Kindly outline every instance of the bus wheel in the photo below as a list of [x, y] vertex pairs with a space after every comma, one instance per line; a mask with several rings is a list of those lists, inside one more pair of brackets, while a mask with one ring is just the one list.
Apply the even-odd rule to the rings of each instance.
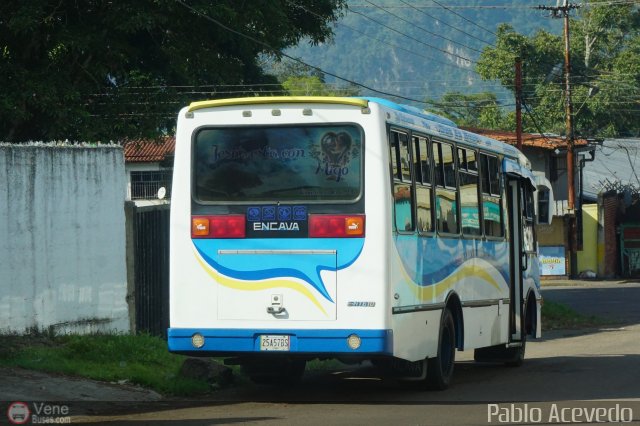
[[454, 370], [456, 346], [455, 326], [453, 316], [449, 308], [445, 308], [440, 326], [438, 352], [436, 357], [427, 359], [427, 371], [426, 384], [430, 389], [439, 390], [444, 390], [450, 385]]
[[300, 381], [304, 373], [306, 365], [306, 361], [297, 359], [257, 359], [243, 364], [242, 369], [245, 374], [255, 383], [260, 384], [291, 384]]

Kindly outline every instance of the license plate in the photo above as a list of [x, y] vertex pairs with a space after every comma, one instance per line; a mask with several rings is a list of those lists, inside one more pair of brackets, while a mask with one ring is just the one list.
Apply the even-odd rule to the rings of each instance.
[[260, 335], [260, 351], [290, 351], [290, 335]]

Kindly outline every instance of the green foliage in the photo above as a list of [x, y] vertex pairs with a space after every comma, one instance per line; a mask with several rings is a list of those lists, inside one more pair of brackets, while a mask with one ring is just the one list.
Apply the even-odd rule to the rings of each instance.
[[279, 55], [279, 51], [296, 44], [303, 38], [314, 44], [328, 41], [332, 33], [330, 24], [340, 16], [344, 0], [307, 0], [295, 2], [314, 8], [311, 14], [288, 0], [261, 2], [192, 0], [187, 3], [174, 0], [125, 0], [121, 1], [87, 0], [72, 2], [53, 0], [3, 0], [0, 7], [0, 140], [10, 141], [66, 139], [104, 141], [155, 135], [172, 128], [178, 108], [191, 101], [242, 95], [235, 85], [250, 85], [250, 93], [261, 92], [268, 93], [278, 87], [275, 78], [266, 74], [260, 66], [259, 58]]
[[[361, 89], [362, 96], [382, 96], [401, 103], [424, 108], [424, 99], [440, 99], [447, 91], [460, 92], [466, 94], [493, 91], [500, 100], [510, 94], [493, 81], [483, 81], [475, 71], [474, 64], [480, 52], [487, 44], [495, 42], [495, 36], [480, 27], [473, 25], [443, 8], [428, 2], [413, 1], [381, 0], [372, 2], [386, 9], [381, 10], [365, 2], [353, 0], [348, 2], [349, 8], [344, 17], [336, 23], [334, 41], [315, 47], [302, 43], [288, 51], [292, 56], [298, 57], [327, 71], [379, 90], [417, 100], [417, 102]], [[478, 8], [474, 6], [486, 6], [487, 0], [448, 0], [442, 4], [449, 6], [465, 6], [453, 10], [494, 33], [499, 23], [508, 22], [524, 34], [529, 34], [541, 27], [561, 32], [561, 21], [542, 18], [539, 13], [520, 8], [510, 8], [510, 4], [522, 6], [522, 0], [496, 0], [500, 4], [505, 4], [506, 8]], [[338, 81], [327, 75], [326, 82], [330, 84]], [[409, 22], [402, 21], [388, 12], [401, 17]], [[443, 50], [460, 56], [447, 55]], [[472, 62], [465, 61], [459, 57], [469, 58]], [[424, 29], [439, 35], [428, 34]]]
[[595, 327], [608, 324], [605, 320], [594, 316], [588, 316], [577, 313], [576, 311], [564, 304], [545, 300], [542, 310], [542, 325], [544, 330], [563, 329], [573, 329]]
[[[637, 100], [640, 93], [640, 13], [637, 6], [603, 4], [598, 6], [599, 1], [591, 1], [590, 7], [582, 8], [576, 18], [570, 20], [571, 81], [575, 133], [580, 136], [591, 137], [637, 136], [640, 132], [640, 108]], [[512, 26], [504, 25], [499, 28], [495, 47], [486, 47], [477, 63], [477, 71], [485, 79], [498, 79], [507, 90], [514, 91], [514, 62], [516, 57], [521, 57], [524, 77], [523, 101], [534, 113], [523, 116], [524, 130], [534, 132], [542, 131], [562, 134], [566, 133], [566, 125], [563, 71], [564, 55], [564, 38], [542, 31], [528, 37], [516, 32]]]
[[2, 349], [0, 353], [0, 365], [12, 366], [84, 377], [92, 379], [111, 382], [124, 380], [130, 383], [150, 388], [164, 394], [191, 396], [211, 391], [210, 385], [203, 380], [197, 380], [182, 378], [178, 374], [185, 357], [169, 353], [165, 341], [159, 338], [147, 335], [67, 335], [50, 338], [26, 336], [1, 336]]
[[495, 94], [487, 92], [478, 94], [466, 95], [459, 92], [451, 92], [444, 95], [440, 101], [427, 101], [431, 107], [427, 109], [444, 116], [450, 119], [460, 126], [494, 129], [508, 128], [511, 124], [513, 118], [504, 113], [498, 102]]
[[354, 85], [335, 84], [331, 85], [325, 83], [325, 76], [319, 70], [291, 60], [286, 60], [281, 62], [276, 66], [273, 69], [282, 85], [283, 90], [289, 95], [294, 96], [355, 96], [359, 95], [359, 87]]

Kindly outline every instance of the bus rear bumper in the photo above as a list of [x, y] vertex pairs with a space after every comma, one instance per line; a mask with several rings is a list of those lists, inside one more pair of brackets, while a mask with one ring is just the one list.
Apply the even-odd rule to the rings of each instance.
[[[221, 356], [254, 353], [269, 353], [274, 354], [286, 352], [290, 354], [345, 355], [350, 354], [387, 355], [391, 356], [393, 352], [393, 337], [392, 330], [346, 329], [315, 330], [311, 329], [202, 329], [190, 328], [168, 328], [168, 351], [196, 356]], [[288, 351], [265, 351], [260, 349], [261, 336], [284, 336], [289, 336], [290, 347]], [[360, 337], [360, 346], [354, 349], [349, 346], [348, 338], [353, 335]], [[198, 348], [193, 345], [192, 337], [199, 333], [204, 339], [204, 344]]]

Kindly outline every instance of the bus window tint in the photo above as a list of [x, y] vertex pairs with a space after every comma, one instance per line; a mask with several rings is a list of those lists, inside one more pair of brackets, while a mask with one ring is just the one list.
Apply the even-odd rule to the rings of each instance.
[[476, 167], [476, 155], [475, 151], [467, 149], [459, 148], [458, 153], [459, 174], [460, 182], [461, 218], [463, 235], [481, 235], [479, 205], [478, 187], [479, 179]]
[[481, 182], [482, 202], [482, 206], [485, 236], [500, 237], [504, 236], [502, 214], [502, 206], [500, 182], [500, 171], [498, 158], [480, 153], [480, 172], [482, 176]]
[[414, 230], [413, 212], [413, 196], [411, 188], [412, 181], [411, 176], [412, 163], [410, 156], [409, 138], [407, 134], [395, 131], [391, 131], [389, 134], [391, 170], [395, 170], [399, 172], [394, 174], [393, 188], [394, 206], [394, 217], [395, 227], [399, 232], [407, 231], [409, 232]]
[[194, 143], [193, 164], [193, 193], [195, 200], [202, 203], [225, 202], [286, 201], [354, 201], [360, 196], [362, 184], [362, 133], [359, 127], [354, 125], [310, 126], [300, 125], [296, 126], [275, 126], [223, 128], [206, 128], [197, 132]]
[[457, 212], [457, 195], [455, 179], [455, 163], [453, 146], [447, 143], [433, 142], [433, 151], [434, 165], [436, 177], [436, 198], [435, 202], [436, 214], [436, 222], [438, 231], [446, 233], [459, 233], [459, 222]]
[[433, 231], [432, 207], [431, 206], [431, 171], [428, 153], [428, 138], [417, 136], [413, 138], [415, 166], [416, 176], [416, 193], [417, 215], [417, 227], [419, 232], [429, 232]]

